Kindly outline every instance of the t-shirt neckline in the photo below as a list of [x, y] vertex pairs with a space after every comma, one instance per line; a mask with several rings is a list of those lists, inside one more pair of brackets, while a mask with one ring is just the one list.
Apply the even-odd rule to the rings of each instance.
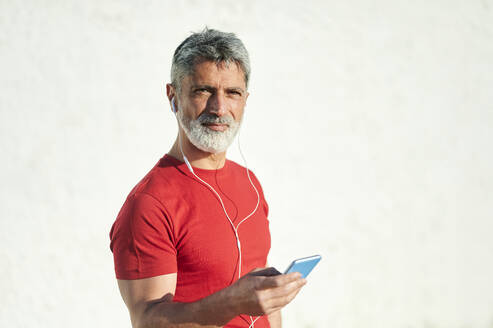
[[[200, 176], [220, 176], [226, 174], [229, 170], [231, 163], [227, 158], [223, 167], [216, 169], [205, 169], [199, 168], [192, 166], [194, 173]], [[175, 166], [187, 174], [193, 175], [192, 174], [187, 167], [186, 163], [168, 154], [165, 154], [162, 159], [169, 162], [174, 166]]]

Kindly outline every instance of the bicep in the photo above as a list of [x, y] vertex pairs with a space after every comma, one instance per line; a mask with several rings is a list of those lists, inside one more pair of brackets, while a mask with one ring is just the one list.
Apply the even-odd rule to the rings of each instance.
[[176, 287], [177, 273], [172, 273], [143, 279], [129, 280], [117, 280], [121, 295], [125, 303], [129, 310], [132, 322], [134, 324], [136, 320], [139, 320], [149, 306], [155, 302], [160, 302], [164, 301], [171, 302], [175, 292]]

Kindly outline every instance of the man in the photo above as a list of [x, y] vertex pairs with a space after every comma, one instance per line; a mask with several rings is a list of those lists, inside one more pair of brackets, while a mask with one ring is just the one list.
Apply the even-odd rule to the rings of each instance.
[[270, 246], [270, 236], [267, 217], [268, 209], [261, 187], [253, 173], [226, 158], [226, 150], [231, 143], [239, 128], [248, 95], [247, 88], [250, 71], [248, 54], [242, 43], [234, 34], [207, 29], [189, 36], [175, 51], [171, 72], [172, 83], [166, 86], [167, 96], [179, 124], [178, 136], [172, 148], [138, 184], [130, 193], [110, 232], [111, 246], [114, 256], [116, 275], [121, 294], [129, 310], [133, 327], [281, 327], [280, 309], [292, 300], [306, 281], [297, 273], [282, 275], [272, 268], [264, 269]]

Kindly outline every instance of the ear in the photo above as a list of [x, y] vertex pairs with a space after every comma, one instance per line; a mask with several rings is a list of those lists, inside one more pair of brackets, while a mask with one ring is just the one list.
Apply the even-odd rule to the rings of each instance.
[[[175, 113], [176, 103], [176, 91], [173, 85], [169, 83], [167, 84], [166, 85], [166, 94], [173, 112]], [[175, 102], [174, 106], [173, 103], [173, 102]]]

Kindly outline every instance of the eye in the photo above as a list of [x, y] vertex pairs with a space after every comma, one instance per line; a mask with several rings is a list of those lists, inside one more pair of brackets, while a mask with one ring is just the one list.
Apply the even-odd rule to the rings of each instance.
[[210, 90], [206, 88], [198, 88], [194, 90], [194, 93], [197, 94], [205, 94], [210, 93]]
[[228, 93], [235, 96], [241, 96], [243, 95], [241, 91], [237, 90], [230, 90]]

